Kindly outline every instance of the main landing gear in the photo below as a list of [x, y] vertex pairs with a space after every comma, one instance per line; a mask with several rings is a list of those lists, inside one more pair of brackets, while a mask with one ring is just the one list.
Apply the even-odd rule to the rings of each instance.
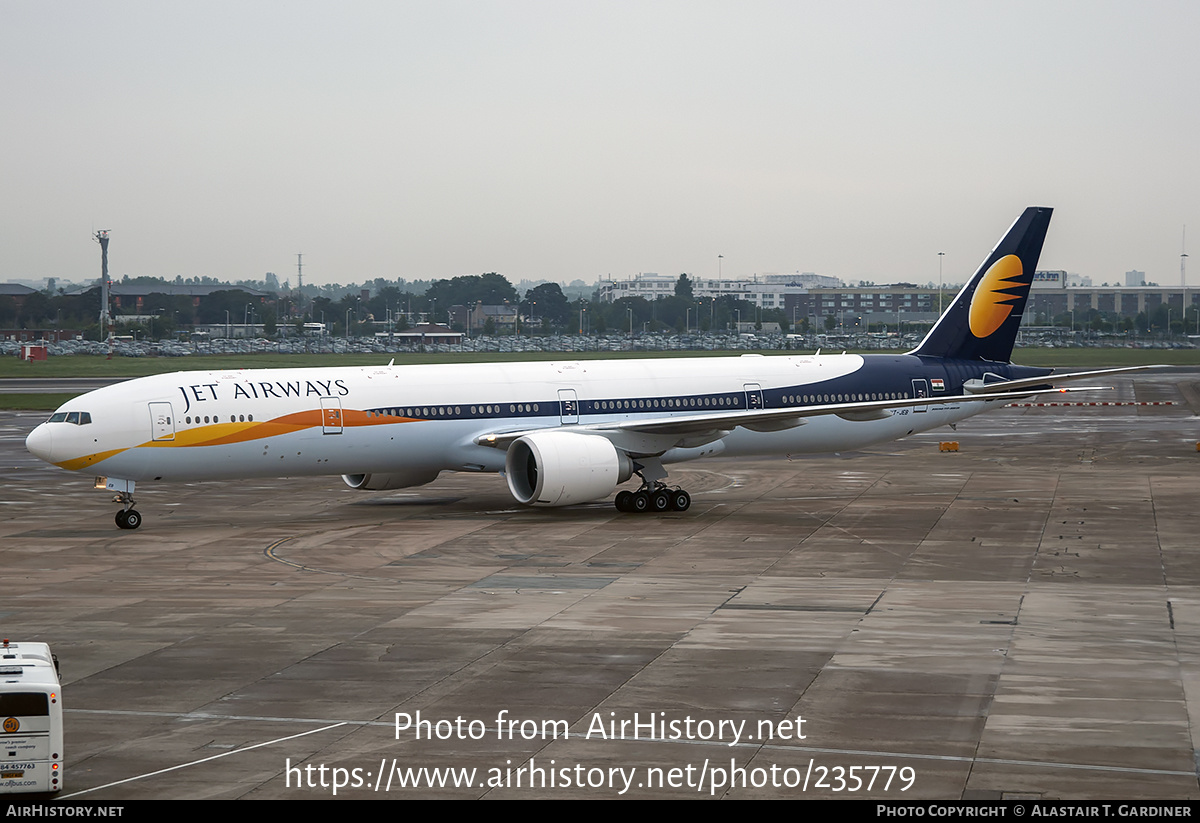
[[615, 505], [618, 511], [632, 513], [640, 513], [647, 512], [662, 513], [670, 511], [683, 512], [690, 508], [691, 498], [689, 493], [679, 487], [668, 487], [663, 481], [668, 475], [658, 458], [640, 458], [635, 467], [635, 472], [642, 480], [642, 486], [636, 491], [624, 490], [618, 493], [615, 499]]
[[660, 484], [649, 486], [645, 485], [637, 491], [624, 490], [618, 493], [615, 500], [615, 505], [618, 511], [632, 513], [654, 512], [659, 513], [670, 511], [685, 512], [691, 507], [691, 497], [687, 491], [677, 488], [672, 489]]

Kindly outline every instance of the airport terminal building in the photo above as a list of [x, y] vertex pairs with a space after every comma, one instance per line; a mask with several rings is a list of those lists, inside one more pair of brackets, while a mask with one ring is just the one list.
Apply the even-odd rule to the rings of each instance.
[[[1062, 271], [1038, 271], [1029, 298], [1030, 304], [1027, 312], [1039, 317], [1050, 318], [1066, 313], [1074, 312], [1081, 317], [1093, 309], [1106, 314], [1121, 317], [1135, 317], [1140, 313], [1150, 314], [1163, 305], [1171, 310], [1173, 319], [1180, 319], [1186, 309], [1200, 304], [1200, 288], [1183, 286], [1128, 285], [1133, 278], [1127, 276], [1127, 286], [1115, 286], [1070, 285], [1069, 273]], [[1140, 272], [1129, 272], [1134, 276]]]
[[[794, 324], [805, 318], [813, 325], [823, 324], [827, 316], [834, 316], [841, 327], [935, 322], [939, 313], [938, 289], [902, 283], [887, 286], [847, 287], [835, 278], [807, 273], [788, 275], [769, 274], [746, 280], [692, 279], [693, 295], [699, 301], [729, 294], [764, 309], [782, 309]], [[1180, 319], [1187, 308], [1200, 305], [1200, 288], [1194, 287], [1129, 284], [1134, 278], [1127, 276], [1127, 285], [1094, 286], [1064, 271], [1037, 271], [1026, 312], [1029, 322], [1048, 324], [1056, 317], [1075, 311], [1081, 321], [1092, 309], [1114, 318], [1136, 317], [1140, 313], [1150, 314], [1163, 305], [1170, 309], [1174, 320]], [[640, 274], [629, 279], [600, 281], [599, 299], [608, 303], [628, 297], [641, 297], [650, 300], [673, 295], [677, 277], [654, 274]], [[941, 307], [946, 307], [960, 287], [948, 284], [942, 296]]]
[[[730, 296], [749, 302], [762, 309], [785, 309], [787, 296], [807, 293], [812, 288], [838, 288], [843, 285], [838, 278], [807, 273], [789, 274], [766, 274], [749, 279], [708, 279], [689, 276], [694, 299], [701, 300]], [[626, 298], [640, 297], [651, 301], [664, 297], [674, 296], [678, 277], [649, 273], [642, 273], [624, 280], [601, 280], [598, 287], [599, 301], [611, 303]]]

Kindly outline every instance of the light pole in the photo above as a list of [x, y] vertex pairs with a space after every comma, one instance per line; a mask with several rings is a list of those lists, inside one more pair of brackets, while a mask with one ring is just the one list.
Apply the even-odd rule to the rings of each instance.
[[942, 263], [944, 256], [944, 252], [938, 252], [939, 262], [939, 283], [938, 287], [939, 295], [939, 317], [941, 316], [943, 308], [942, 305], [942, 288], [943, 284]]
[[629, 333], [631, 339], [633, 336], [633, 329], [632, 308], [627, 306], [628, 319], [629, 325]]

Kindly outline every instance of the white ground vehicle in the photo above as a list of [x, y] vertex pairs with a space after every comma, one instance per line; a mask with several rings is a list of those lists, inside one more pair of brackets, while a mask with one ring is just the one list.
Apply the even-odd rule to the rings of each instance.
[[63, 784], [63, 712], [57, 660], [45, 643], [11, 642], [5, 639], [0, 650], [0, 787], [0, 793], [61, 791]]

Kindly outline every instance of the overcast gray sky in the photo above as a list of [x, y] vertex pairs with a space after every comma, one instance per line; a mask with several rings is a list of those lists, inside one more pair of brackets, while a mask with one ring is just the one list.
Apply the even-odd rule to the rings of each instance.
[[[377, 277], [436, 278], [496, 270], [513, 280], [623, 277], [643, 271], [716, 275], [718, 254], [726, 277], [797, 270], [879, 282], [935, 280], [941, 250], [948, 280], [963, 279], [1027, 204], [1057, 208], [1041, 263], [1114, 283], [1133, 267], [1162, 284], [1178, 284], [1182, 225], [1200, 242], [1198, 110], [1200, 2], [570, 2], [297, 2], [20, 2], [1, 0], [0, 279], [95, 276], [100, 261], [92, 231], [111, 228], [110, 264], [113, 274], [295, 278], [296, 252], [305, 253], [305, 280], [348, 282]], [[1188, 279], [1200, 284], [1200, 258]]]

